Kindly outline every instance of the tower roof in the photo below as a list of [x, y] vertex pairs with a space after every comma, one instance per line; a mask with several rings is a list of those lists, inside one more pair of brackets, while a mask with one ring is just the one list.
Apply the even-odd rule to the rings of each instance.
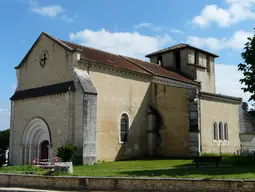
[[151, 53], [145, 56], [148, 57], [152, 56], [162, 53], [169, 52], [181, 49], [188, 48], [194, 49], [198, 51], [202, 52], [206, 54], [208, 54], [216, 58], [216, 57], [220, 57], [219, 56], [210, 52], [206, 51], [202, 49], [200, 49], [196, 47], [186, 44], [181, 43], [181, 44], [174, 45], [167, 48], [162, 49]]

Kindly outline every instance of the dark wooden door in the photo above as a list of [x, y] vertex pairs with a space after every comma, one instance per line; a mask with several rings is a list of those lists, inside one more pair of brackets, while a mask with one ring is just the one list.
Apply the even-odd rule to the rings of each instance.
[[41, 145], [41, 150], [40, 157], [41, 161], [43, 159], [48, 159], [48, 156], [49, 152], [48, 154], [49, 150], [48, 152], [49, 148], [48, 150], [49, 141], [46, 140], [42, 142]]

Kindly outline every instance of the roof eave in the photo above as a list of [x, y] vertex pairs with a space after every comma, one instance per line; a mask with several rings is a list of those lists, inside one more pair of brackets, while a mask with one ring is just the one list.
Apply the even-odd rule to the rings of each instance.
[[187, 47], [182, 47], [176, 48], [169, 50], [161, 50], [154, 52], [151, 53], [144, 56], [148, 58], [155, 55], [169, 52], [173, 52], [173, 51], [182, 49], [189, 48], [195, 49], [206, 54], [208, 54], [214, 57], [214, 58], [218, 58], [219, 56], [215, 54], [211, 53], [201, 49], [188, 45], [185, 46]]
[[87, 61], [93, 63], [105, 66], [106, 67], [112, 68], [120, 70], [134, 73], [139, 74], [145, 76], [153, 76], [153, 74], [147, 73], [145, 73], [129, 69], [127, 69], [120, 67], [115, 66], [111, 66], [103, 62], [98, 62], [100, 61], [93, 60], [86, 58], [84, 58], [84, 57], [79, 60], [80, 63], [87, 62]]
[[187, 84], [193, 85], [194, 86], [201, 87], [201, 84], [197, 82], [193, 81], [195, 82], [189, 82], [177, 79], [164, 76], [160, 75], [155, 75], [153, 76], [160, 77], [172, 80]]
[[239, 104], [243, 103], [242, 102], [242, 98], [238, 97], [236, 97], [225, 95], [210, 93], [204, 92], [200, 92], [200, 96], [206, 98], [218, 99], [218, 100], [220, 99], [221, 100], [233, 102]]

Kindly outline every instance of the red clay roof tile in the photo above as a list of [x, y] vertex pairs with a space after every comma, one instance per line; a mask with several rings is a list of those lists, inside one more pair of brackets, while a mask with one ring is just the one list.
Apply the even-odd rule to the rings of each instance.
[[81, 52], [83, 57], [93, 61], [102, 63], [115, 67], [129, 70], [142, 73], [145, 74], [149, 74], [157, 76], [159, 76], [184, 82], [194, 84], [198, 84], [198, 83], [175, 72], [167, 70], [160, 66], [156, 64], [129, 57], [114, 54], [103, 51], [97, 49], [91, 48], [84, 46], [61, 40], [61, 41], [69, 47], [70, 47]]
[[82, 54], [82, 56], [88, 59], [93, 61], [102, 63], [115, 67], [125, 69], [142, 73], [149, 74], [149, 73], [142, 69], [143, 68], [138, 67], [131, 63], [126, 60], [118, 55], [95, 49], [91, 48], [76, 44], [74, 44], [70, 42], [62, 41], [64, 43], [70, 47], [71, 47], [74, 49], [79, 50]]

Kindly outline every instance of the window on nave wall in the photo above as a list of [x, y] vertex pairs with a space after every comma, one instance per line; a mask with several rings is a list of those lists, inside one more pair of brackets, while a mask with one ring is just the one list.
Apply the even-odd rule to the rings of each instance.
[[216, 122], [214, 122], [213, 126], [214, 140], [218, 140], [218, 126]]
[[224, 141], [225, 140], [229, 140], [228, 127], [228, 125], [225, 121], [224, 126], [222, 122], [219, 123], [219, 124], [216, 122], [214, 122], [213, 125], [213, 139], [218, 141], [220, 140]]
[[223, 140], [223, 125], [221, 121], [219, 124], [219, 140]]
[[123, 143], [128, 141], [128, 131], [129, 123], [129, 119], [127, 114], [122, 114], [120, 124], [120, 143]]

